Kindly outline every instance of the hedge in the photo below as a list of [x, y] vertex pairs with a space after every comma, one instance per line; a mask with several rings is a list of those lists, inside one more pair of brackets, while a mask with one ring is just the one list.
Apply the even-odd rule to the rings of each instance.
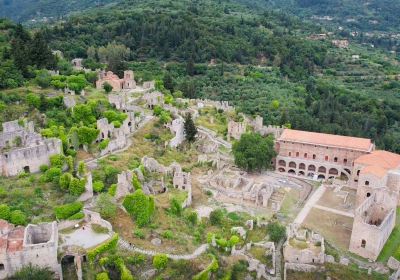
[[102, 272], [96, 275], [96, 280], [110, 280], [110, 279], [107, 272]]
[[72, 203], [63, 205], [55, 207], [54, 211], [57, 219], [66, 219], [81, 211], [83, 208], [83, 203], [81, 202], [74, 202]]
[[115, 233], [111, 239], [93, 249], [89, 250], [87, 255], [90, 262], [93, 263], [93, 262], [98, 255], [110, 250], [111, 250], [117, 247], [119, 237], [117, 233]]

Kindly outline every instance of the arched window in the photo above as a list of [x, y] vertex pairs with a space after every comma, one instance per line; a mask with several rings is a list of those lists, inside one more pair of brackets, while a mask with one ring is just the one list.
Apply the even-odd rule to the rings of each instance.
[[289, 158], [291, 156], [291, 152], [289, 152]]
[[363, 239], [361, 242], [361, 247], [364, 248], [366, 247], [366, 240]]
[[296, 157], [299, 157], [299, 152], [296, 152]]
[[334, 157], [334, 162], [337, 162], [338, 160], [338, 158], [336, 157]]
[[314, 153], [313, 155], [313, 159], [316, 159], [316, 155]]
[[305, 153], [304, 156], [304, 158], [307, 158], [307, 153]]

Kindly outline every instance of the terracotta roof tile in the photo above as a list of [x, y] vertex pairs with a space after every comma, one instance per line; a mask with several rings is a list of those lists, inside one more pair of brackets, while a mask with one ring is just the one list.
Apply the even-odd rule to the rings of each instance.
[[375, 166], [371, 165], [373, 166], [368, 166], [362, 169], [360, 173], [363, 174], [371, 174], [376, 176], [380, 178], [384, 177], [387, 173], [388, 170], [379, 166]]
[[289, 141], [298, 142], [317, 145], [330, 146], [334, 147], [350, 149], [366, 151], [366, 152], [372, 150], [373, 144], [370, 139], [354, 137], [336, 135], [330, 134], [311, 132], [296, 130], [289, 129], [285, 129], [284, 131], [278, 140], [281, 141]]
[[369, 165], [378, 166], [387, 170], [399, 168], [400, 166], [400, 155], [393, 153], [381, 150], [376, 150], [369, 154], [368, 154], [361, 156], [355, 160], [355, 164]]

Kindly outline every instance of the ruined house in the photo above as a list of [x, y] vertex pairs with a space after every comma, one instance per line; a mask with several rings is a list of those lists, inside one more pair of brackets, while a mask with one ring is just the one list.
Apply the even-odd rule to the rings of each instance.
[[43, 138], [41, 135], [34, 132], [33, 123], [34, 122], [14, 121], [3, 123], [3, 131], [0, 135], [0, 175], [5, 176], [15, 176], [22, 172], [38, 172], [41, 165], [49, 165], [49, 156], [62, 153], [62, 144], [60, 139], [54, 138]]
[[71, 63], [74, 69], [77, 70], [82, 70], [83, 68], [83, 64], [82, 66], [83, 59], [81, 58], [76, 58], [72, 60]]
[[99, 74], [98, 80], [96, 82], [96, 88], [99, 89], [103, 89], [104, 84], [107, 83], [111, 85], [113, 89], [113, 91], [116, 91], [127, 90], [136, 88], [136, 83], [134, 79], [134, 75], [133, 71], [127, 70], [129, 71], [124, 71], [124, 76], [121, 80], [117, 75], [110, 71], [106, 72], [103, 69]]
[[287, 228], [287, 232], [288, 238], [284, 245], [283, 251], [285, 262], [291, 263], [302, 264], [323, 264], [325, 261], [325, 251], [324, 238], [320, 235], [306, 229], [302, 229], [296, 224], [290, 224]]
[[31, 264], [41, 267], [46, 267], [55, 272], [58, 277], [61, 277], [61, 266], [58, 262], [57, 256], [58, 242], [58, 230], [56, 222], [35, 225], [29, 224], [26, 228], [21, 226], [16, 227], [4, 220], [0, 220], [0, 279], [7, 279], [24, 266]]
[[145, 100], [147, 108], [152, 109], [156, 106], [159, 105], [163, 105], [164, 103], [164, 95], [160, 92], [156, 91], [154, 92], [147, 93], [142, 97], [144, 101]]
[[246, 131], [246, 122], [236, 122], [232, 120], [230, 120], [228, 124], [228, 132], [227, 136], [228, 140], [234, 139], [235, 140], [239, 140], [242, 134], [244, 134]]
[[355, 214], [350, 242], [349, 250], [361, 256], [375, 261], [394, 228], [396, 221], [396, 216], [397, 196], [391, 192], [387, 191], [382, 191], [380, 192], [375, 192], [370, 196], [356, 209]]
[[331, 41], [333, 45], [339, 48], [348, 48], [349, 46], [349, 41], [347, 40], [333, 40]]
[[182, 117], [178, 117], [171, 122], [172, 123], [167, 125], [167, 126], [175, 136], [170, 140], [169, 145], [170, 147], [175, 148], [179, 146], [184, 140], [185, 139], [184, 128], [184, 121]]

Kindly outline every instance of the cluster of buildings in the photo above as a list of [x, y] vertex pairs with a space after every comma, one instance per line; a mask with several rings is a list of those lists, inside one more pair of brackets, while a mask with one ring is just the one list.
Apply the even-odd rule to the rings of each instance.
[[396, 208], [399, 202], [400, 178], [400, 155], [380, 150], [375, 150], [375, 146], [370, 139], [352, 137], [285, 129], [276, 142], [276, 147], [278, 154], [276, 161], [276, 172], [302, 177], [314, 179], [327, 179], [340, 178], [346, 180], [348, 186], [357, 190], [356, 207], [349, 249], [352, 252], [369, 259], [376, 260], [394, 227], [396, 219]]

